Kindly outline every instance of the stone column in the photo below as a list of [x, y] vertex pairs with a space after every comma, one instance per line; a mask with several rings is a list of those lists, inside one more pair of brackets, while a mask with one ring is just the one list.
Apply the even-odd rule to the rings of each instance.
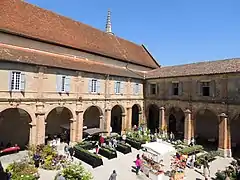
[[218, 149], [220, 153], [223, 157], [230, 157], [232, 156], [231, 151], [231, 146], [230, 133], [229, 129], [228, 118], [226, 114], [225, 113], [221, 113], [219, 116], [219, 142]]
[[31, 123], [29, 123], [30, 129], [29, 141], [29, 145], [36, 145], [37, 143], [37, 128], [35, 123], [34, 125], [31, 121]]
[[184, 113], [185, 113], [184, 129], [184, 142], [188, 144], [189, 144], [192, 137], [192, 121], [191, 112], [188, 108]]
[[126, 129], [127, 122], [126, 121], [126, 114], [124, 113], [121, 114], [122, 122], [122, 126], [121, 133], [124, 133]]
[[162, 130], [166, 127], [167, 123], [166, 122], [165, 113], [165, 109], [166, 108], [162, 107], [160, 108], [159, 109], [159, 122], [160, 120], [159, 124], [159, 128]]
[[45, 119], [45, 113], [43, 112], [38, 112], [34, 113], [36, 114], [36, 143], [37, 145], [44, 144], [45, 144], [45, 130], [47, 122], [46, 124]]
[[139, 111], [139, 121], [138, 126], [141, 126], [139, 125], [144, 124], [143, 113], [142, 111]]
[[77, 122], [76, 124], [76, 119], [72, 118], [70, 120], [70, 142], [75, 142], [76, 138], [76, 126]]
[[126, 125], [124, 129], [129, 130], [131, 130], [132, 126], [132, 107], [128, 107], [127, 110], [127, 116]]
[[104, 129], [105, 119], [104, 121], [104, 116], [102, 115], [100, 116], [99, 117], [100, 125], [100, 129]]
[[79, 110], [77, 110], [76, 113], [76, 122], [73, 123], [74, 126], [75, 124], [75, 130], [74, 130], [75, 132], [73, 134], [75, 133], [75, 142], [80, 142], [82, 141], [83, 129], [83, 113], [84, 115], [83, 111]]
[[108, 133], [106, 134], [109, 136], [111, 132], [110, 133], [111, 121], [111, 109], [105, 109], [105, 129]]

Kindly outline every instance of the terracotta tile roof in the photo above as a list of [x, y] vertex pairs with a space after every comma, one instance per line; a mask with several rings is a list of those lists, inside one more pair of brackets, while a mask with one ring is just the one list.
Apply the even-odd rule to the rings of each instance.
[[86, 59], [81, 59], [76, 57], [56, 54], [37, 50], [34, 49], [24, 48], [16, 46], [8, 45], [0, 43], [0, 62], [3, 61], [22, 63], [32, 64], [37, 65], [41, 65], [50, 67], [65, 68], [63, 69], [77, 70], [81, 71], [97, 73], [102, 74], [117, 75], [115, 76], [130, 77], [139, 79], [143, 79], [143, 73], [135, 72], [129, 70], [124, 67], [120, 67], [97, 62]]
[[240, 58], [235, 58], [237, 59], [228, 59], [215, 61], [203, 62], [189, 64], [173, 66], [169, 66], [163, 67], [147, 72], [146, 77], [149, 78], [156, 78], [175, 77], [187, 76], [196, 75], [205, 75], [216, 74], [229, 73], [240, 72]]
[[67, 46], [74, 48], [91, 52], [126, 61], [132, 61], [130, 62], [153, 68], [160, 67], [144, 47], [125, 40], [120, 38], [113, 35], [110, 35], [104, 32], [84, 24], [62, 16], [52, 12], [27, 3], [20, 0], [0, 0], [0, 30], [2, 30], [23, 35], [34, 38]]

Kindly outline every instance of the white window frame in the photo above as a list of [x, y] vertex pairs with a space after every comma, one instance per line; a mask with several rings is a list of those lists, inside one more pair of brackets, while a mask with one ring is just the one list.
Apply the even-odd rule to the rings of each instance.
[[91, 82], [91, 93], [97, 93], [97, 79], [92, 79]]
[[12, 72], [11, 76], [12, 74], [11, 81], [11, 91], [21, 91], [21, 72], [19, 71], [12, 71], [11, 74]]

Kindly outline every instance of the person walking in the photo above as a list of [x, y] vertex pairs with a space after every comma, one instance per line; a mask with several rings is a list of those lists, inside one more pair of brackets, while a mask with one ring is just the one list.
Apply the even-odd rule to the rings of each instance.
[[175, 138], [173, 132], [171, 132], [170, 135], [170, 141], [173, 142]]
[[115, 170], [112, 171], [114, 172], [110, 175], [109, 180], [116, 180], [117, 174]]
[[69, 153], [71, 160], [72, 161], [73, 161], [73, 157], [75, 153], [73, 146], [70, 146], [69, 149]]
[[7, 180], [11, 180], [12, 175], [11, 172], [10, 173], [8, 169], [6, 169], [6, 174]]
[[203, 163], [203, 174], [205, 178], [205, 180], [208, 180], [209, 176], [210, 178], [210, 173], [208, 159], [205, 155], [205, 157]]
[[138, 153], [137, 158], [135, 162], [136, 168], [136, 175], [140, 174], [139, 173], [139, 171], [141, 167], [141, 161], [140, 156]]

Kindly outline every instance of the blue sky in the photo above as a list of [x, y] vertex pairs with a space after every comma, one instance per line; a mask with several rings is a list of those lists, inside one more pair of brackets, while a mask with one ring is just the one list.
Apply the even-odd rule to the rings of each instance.
[[113, 31], [116, 35], [139, 44], [144, 44], [158, 61], [162, 65], [169, 65], [182, 64], [201, 61], [223, 59], [227, 58], [240, 57], [240, 0], [154, 0], [150, 1], [142, 0], [86, 0], [26, 0], [26, 1], [39, 6], [43, 8], [48, 9], [81, 22], [88, 24], [99, 29], [105, 30], [106, 17], [108, 8], [112, 10], [112, 27]]

